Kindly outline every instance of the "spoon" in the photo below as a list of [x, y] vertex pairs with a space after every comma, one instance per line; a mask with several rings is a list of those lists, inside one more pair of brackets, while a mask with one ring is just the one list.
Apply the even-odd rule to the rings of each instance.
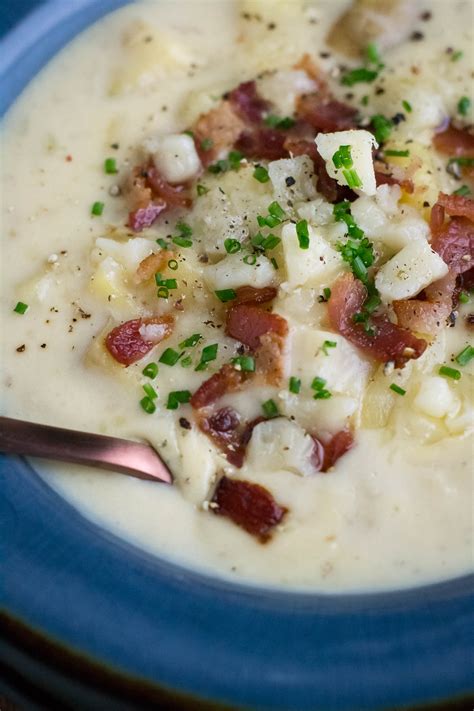
[[173, 480], [172, 473], [156, 451], [148, 444], [84, 432], [43, 425], [0, 416], [0, 452], [11, 454], [25, 455], [93, 466], [103, 469], [111, 470], [145, 480], [165, 482], [171, 484]]

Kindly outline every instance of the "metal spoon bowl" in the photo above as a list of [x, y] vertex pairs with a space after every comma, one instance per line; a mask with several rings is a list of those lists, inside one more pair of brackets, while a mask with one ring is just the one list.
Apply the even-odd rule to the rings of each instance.
[[43, 425], [0, 416], [0, 452], [44, 458], [92, 466], [124, 474], [145, 480], [173, 484], [172, 473], [160, 456], [151, 445], [107, 436]]

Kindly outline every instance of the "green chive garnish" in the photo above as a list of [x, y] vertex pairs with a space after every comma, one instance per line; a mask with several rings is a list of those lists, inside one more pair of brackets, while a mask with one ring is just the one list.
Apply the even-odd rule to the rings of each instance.
[[208, 193], [209, 192], [209, 188], [201, 184], [197, 184], [196, 188], [197, 194], [198, 196], [202, 196]]
[[167, 348], [163, 353], [159, 359], [159, 362], [163, 363], [170, 366], [174, 366], [180, 358], [182, 354], [178, 352], [171, 348]]
[[301, 379], [298, 378], [294, 376], [291, 376], [289, 380], [289, 391], [294, 394], [298, 394], [300, 392], [301, 386]]
[[160, 298], [168, 299], [169, 297], [169, 289], [165, 286], [160, 286], [157, 291], [157, 297]]
[[326, 380], [318, 376], [316, 376], [313, 380], [311, 384], [311, 388], [314, 390], [319, 390], [323, 389], [326, 384]]
[[237, 370], [241, 370], [243, 372], [255, 372], [255, 359], [251, 356], [239, 356], [232, 359], [232, 363]]
[[265, 416], [269, 419], [279, 416], [279, 411], [277, 406], [273, 399], [270, 399], [262, 404], [262, 410]]
[[147, 396], [144, 397], [144, 398], [140, 400], [140, 404], [143, 410], [148, 414], [152, 414], [154, 413], [156, 409], [156, 405], [155, 404], [151, 398]]
[[459, 294], [459, 301], [464, 304], [469, 302], [469, 295], [467, 292], [463, 291]]
[[146, 394], [149, 398], [153, 400], [157, 398], [159, 396], [158, 395], [153, 387], [148, 383], [147, 383], [143, 385], [143, 389]]
[[456, 62], [460, 60], [463, 57], [464, 53], [463, 51], [459, 50], [457, 50], [452, 54], [451, 61]]
[[172, 238], [173, 243], [180, 247], [187, 248], [192, 247], [193, 243], [192, 240], [186, 238], [181, 236], [176, 236]]
[[470, 188], [466, 185], [462, 185], [462, 186], [453, 192], [453, 195], [463, 196], [467, 196], [471, 194], [471, 192]]
[[351, 154], [351, 145], [341, 145], [337, 151], [333, 155], [332, 159], [334, 166], [338, 169], [343, 167], [346, 168], [350, 168], [353, 166], [353, 162]]
[[385, 150], [384, 153], [385, 156], [404, 157], [408, 157], [410, 154], [409, 150]]
[[348, 86], [352, 86], [357, 83], [365, 82], [370, 83], [376, 79], [378, 75], [378, 71], [372, 70], [365, 68], [357, 68], [345, 74], [341, 79], [341, 84]]
[[246, 264], [252, 266], [256, 264], [257, 258], [255, 254], [250, 254], [246, 256], [245, 256], [242, 261]]
[[228, 161], [231, 169], [234, 170], [238, 170], [240, 167], [241, 161], [243, 160], [244, 156], [241, 152], [237, 151], [231, 151], [228, 155]]
[[103, 212], [104, 208], [104, 203], [102, 202], [98, 201], [94, 202], [91, 208], [91, 214], [95, 216], [101, 216]]
[[459, 380], [461, 377], [461, 373], [459, 370], [444, 365], [439, 368], [439, 374], [446, 377], [456, 380]]
[[269, 181], [269, 176], [268, 171], [265, 167], [258, 165], [257, 165], [254, 170], [253, 176], [257, 181], [261, 183], [265, 183]]
[[299, 221], [296, 225], [296, 231], [299, 243], [300, 248], [305, 250], [309, 248], [309, 232], [308, 225], [307, 221], [303, 219]]
[[152, 379], [156, 378], [157, 375], [159, 371], [158, 365], [156, 363], [152, 362], [153, 363], [149, 363], [143, 370], [142, 373], [143, 375]]
[[216, 359], [218, 350], [218, 344], [213, 344], [203, 348], [201, 355], [200, 361], [195, 370], [198, 371], [206, 369], [208, 363]]
[[412, 111], [412, 107], [410, 103], [408, 101], [404, 100], [403, 99], [402, 104], [403, 108], [408, 112], [406, 113], [411, 113]]
[[189, 402], [191, 398], [191, 393], [187, 389], [183, 391], [174, 391], [169, 393], [168, 398], [167, 405], [167, 409], [177, 409], [180, 404], [184, 404]]
[[219, 300], [224, 303], [232, 300], [236, 298], [236, 294], [235, 290], [231, 289], [226, 289], [222, 290], [216, 290], [215, 293]]
[[369, 43], [366, 48], [365, 53], [367, 62], [370, 64], [380, 64], [380, 58], [377, 46], [373, 43]]
[[25, 314], [29, 307], [30, 306], [25, 303], [21, 302], [17, 302], [16, 306], [14, 307], [13, 311], [21, 315]]
[[327, 349], [329, 348], [333, 348], [337, 347], [337, 341], [325, 340], [323, 344], [322, 349], [325, 355], [328, 356], [329, 354]]
[[178, 264], [177, 260], [173, 259], [170, 259], [168, 262], [168, 266], [171, 270], [175, 271], [177, 270], [179, 265]]
[[379, 144], [385, 142], [389, 137], [392, 131], [393, 125], [391, 121], [381, 114], [378, 114], [371, 117], [371, 122], [373, 127], [373, 131], [376, 139]]
[[277, 201], [274, 201], [269, 205], [268, 210], [269, 214], [274, 217], [280, 220], [284, 220], [286, 218], [286, 214]]
[[202, 338], [202, 334], [196, 333], [186, 339], [179, 344], [179, 348], [182, 349], [190, 347], [194, 347]]
[[316, 376], [313, 380], [311, 384], [311, 388], [315, 391], [313, 398], [316, 399], [328, 399], [333, 395], [324, 387], [326, 384], [326, 380], [318, 376]]
[[470, 109], [471, 104], [471, 100], [466, 96], [462, 96], [457, 105], [457, 109], [460, 115], [465, 116], [467, 115]]
[[397, 394], [401, 396], [403, 396], [406, 394], [406, 390], [405, 390], [396, 384], [394, 383], [393, 382], [390, 386], [390, 389]]
[[107, 158], [104, 162], [104, 169], [106, 174], [116, 174], [118, 171], [115, 158]]
[[456, 362], [461, 366], [467, 365], [474, 357], [474, 347], [470, 346], [466, 346], [455, 358]]
[[281, 242], [280, 238], [272, 234], [269, 234], [261, 243], [261, 247], [265, 250], [270, 250], [274, 248]]
[[331, 289], [328, 287], [327, 287], [323, 289], [323, 294], [326, 301], [330, 299], [331, 295]]
[[181, 359], [180, 363], [181, 367], [186, 368], [191, 366], [192, 364], [192, 357], [188, 355], [188, 356], [185, 357]]
[[240, 251], [241, 249], [241, 243], [237, 240], [232, 238], [229, 238], [225, 239], [224, 244], [225, 249], [228, 254], [234, 254]]
[[295, 125], [295, 121], [293, 118], [289, 117], [280, 118], [280, 117], [270, 114], [264, 119], [264, 123], [271, 128], [275, 128], [285, 130], [290, 128]]
[[346, 169], [342, 171], [342, 172], [345, 179], [349, 188], [354, 189], [362, 187], [362, 182], [355, 169]]
[[156, 243], [163, 249], [167, 250], [169, 247], [170, 246], [168, 242], [167, 242], [162, 238], [158, 238], [157, 240], [156, 238]]
[[273, 256], [271, 259], [272, 266], [273, 266], [275, 270], [278, 270], [279, 268], [277, 261]]

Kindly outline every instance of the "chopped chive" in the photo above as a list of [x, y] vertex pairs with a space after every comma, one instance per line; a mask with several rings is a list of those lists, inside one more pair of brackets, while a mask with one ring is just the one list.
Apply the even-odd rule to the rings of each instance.
[[443, 376], [451, 378], [455, 380], [459, 380], [461, 377], [461, 372], [458, 370], [444, 365], [439, 368], [439, 374]]
[[184, 222], [181, 221], [176, 224], [176, 228], [180, 233], [180, 235], [184, 237], [188, 237], [192, 236], [193, 232], [191, 226]]
[[176, 236], [172, 238], [173, 243], [180, 247], [187, 248], [192, 247], [193, 243], [192, 240], [186, 238], [182, 236]]
[[253, 176], [257, 181], [261, 183], [265, 183], [269, 181], [269, 175], [268, 171], [265, 167], [258, 165], [254, 168]]
[[347, 86], [352, 86], [357, 83], [365, 82], [370, 83], [376, 79], [378, 75], [378, 71], [368, 69], [361, 67], [348, 72], [341, 78], [341, 84]]
[[271, 258], [271, 262], [275, 270], [278, 270], [279, 268], [277, 260], [273, 257]]
[[206, 364], [216, 359], [218, 350], [218, 344], [213, 344], [203, 348], [201, 355], [200, 361], [195, 370], [203, 370], [206, 368]]
[[29, 307], [30, 306], [23, 302], [17, 302], [16, 306], [14, 307], [13, 311], [21, 315], [24, 315], [26, 311], [27, 311]]
[[256, 264], [257, 258], [255, 254], [250, 254], [246, 256], [245, 256], [242, 261], [246, 264], [252, 266]]
[[328, 287], [327, 287], [323, 289], [323, 294], [325, 299], [328, 300], [330, 299], [331, 295], [331, 289]]
[[224, 303], [232, 300], [236, 298], [236, 293], [234, 289], [226, 289], [222, 290], [217, 290], [213, 293], [218, 297], [220, 301]]
[[307, 221], [303, 219], [299, 221], [296, 225], [296, 231], [299, 244], [300, 248], [305, 250], [309, 248], [309, 232], [308, 225]]
[[332, 393], [329, 391], [325, 389], [321, 389], [321, 390], [316, 391], [313, 397], [313, 399], [328, 399], [332, 397]]
[[470, 188], [466, 185], [462, 185], [462, 186], [453, 192], [453, 195], [464, 196], [470, 195], [472, 193], [471, 192]]
[[222, 172], [225, 172], [229, 170], [229, 164], [227, 160], [223, 159], [219, 160], [215, 163], [208, 166], [207, 170], [213, 174], [218, 174]]
[[245, 372], [255, 372], [255, 360], [252, 356], [248, 356], [244, 355], [245, 356], [239, 356], [232, 359], [232, 363], [236, 369]]
[[327, 349], [329, 348], [333, 348], [337, 347], [337, 341], [325, 340], [322, 346], [322, 350], [327, 357], [329, 354]]
[[273, 399], [270, 399], [262, 404], [262, 410], [265, 416], [269, 419], [279, 416], [279, 411], [277, 406]]
[[367, 279], [367, 269], [361, 257], [356, 255], [352, 263], [352, 268], [355, 275], [360, 281], [365, 282]]
[[390, 389], [394, 392], [401, 396], [403, 396], [406, 394], [406, 390], [405, 390], [396, 384], [394, 383], [393, 382], [390, 386]]
[[191, 366], [192, 364], [192, 357], [189, 355], [181, 359], [180, 363], [181, 367], [186, 368]]
[[152, 362], [153, 363], [150, 363], [143, 369], [142, 374], [147, 377], [151, 379], [155, 379], [159, 371], [158, 365], [156, 363]]
[[202, 150], [207, 151], [211, 149], [213, 147], [214, 143], [212, 139], [210, 138], [206, 138], [202, 140], [200, 145]]
[[408, 157], [410, 154], [409, 150], [385, 150], [384, 153], [385, 156], [404, 157]]
[[264, 235], [260, 232], [258, 232], [251, 238], [251, 242], [252, 246], [257, 247], [261, 247], [261, 246], [265, 239]]
[[411, 113], [412, 111], [412, 107], [410, 103], [408, 101], [404, 100], [403, 99], [402, 104], [403, 108], [405, 109], [407, 113]]
[[467, 115], [470, 109], [471, 104], [471, 100], [466, 96], [462, 96], [464, 97], [461, 97], [457, 105], [457, 109], [459, 114], [463, 116]]
[[381, 299], [378, 293], [379, 292], [375, 292], [370, 295], [365, 302], [363, 306], [365, 313], [372, 314], [378, 307], [381, 303]]
[[182, 349], [190, 347], [194, 347], [202, 338], [202, 336], [200, 333], [196, 333], [179, 343], [179, 348]]
[[342, 171], [345, 179], [349, 188], [353, 189], [362, 187], [362, 182], [358, 174], [355, 169], [346, 169]]
[[448, 162], [448, 166], [454, 163], [457, 164], [462, 167], [470, 167], [474, 166], [474, 158], [466, 157], [451, 157]]
[[351, 154], [351, 145], [341, 145], [331, 158], [336, 169], [343, 168], [350, 168], [353, 166], [353, 162]]
[[386, 141], [389, 137], [392, 131], [393, 125], [391, 121], [381, 114], [377, 114], [371, 117], [371, 123], [373, 127], [373, 132], [378, 143], [380, 144]]
[[159, 359], [159, 362], [163, 363], [169, 366], [174, 366], [178, 361], [183, 354], [178, 352], [171, 348], [167, 348], [162, 354]]
[[277, 201], [274, 201], [269, 205], [268, 210], [269, 214], [273, 217], [280, 220], [281, 221], [285, 219], [286, 219], [286, 214]]
[[226, 238], [228, 239], [225, 239], [224, 244], [225, 249], [228, 254], [234, 254], [240, 251], [241, 249], [241, 244], [238, 240], [230, 238]]
[[170, 243], [166, 242], [163, 238], [158, 238], [157, 240], [156, 238], [156, 243], [163, 249], [168, 249], [170, 245], [168, 244]]
[[313, 380], [311, 384], [311, 389], [318, 391], [318, 390], [322, 390], [326, 384], [326, 380], [318, 376], [316, 376]]
[[104, 203], [99, 201], [95, 201], [97, 202], [94, 202], [91, 208], [91, 214], [95, 216], [101, 216], [103, 212], [104, 208]]
[[456, 62], [460, 60], [464, 55], [464, 52], [460, 50], [457, 50], [452, 54], [451, 61]]
[[298, 378], [294, 376], [291, 376], [289, 380], [289, 391], [294, 394], [298, 394], [300, 392], [301, 386], [301, 379]]
[[196, 188], [197, 194], [198, 196], [202, 196], [208, 193], [209, 192], [209, 188], [201, 184], [197, 184]]
[[231, 151], [228, 155], [228, 159], [230, 167], [233, 170], [238, 170], [240, 167], [241, 162], [244, 158], [244, 156], [241, 152], [237, 151]]
[[153, 387], [148, 383], [147, 383], [143, 385], [143, 389], [147, 396], [151, 399], [155, 399], [159, 396], [158, 395]]
[[104, 169], [106, 174], [116, 174], [118, 171], [115, 158], [107, 158], [104, 162]]
[[360, 102], [363, 106], [367, 106], [369, 102], [369, 97], [368, 95], [364, 95], [361, 100]]
[[380, 58], [379, 54], [378, 49], [375, 43], [369, 43], [365, 50], [365, 54], [367, 62], [373, 64], [380, 64]]
[[263, 241], [261, 244], [261, 247], [266, 250], [270, 250], [275, 248], [281, 241], [281, 239], [273, 234], [269, 234]]
[[156, 405], [155, 404], [151, 398], [147, 396], [145, 396], [140, 400], [140, 404], [143, 410], [148, 414], [152, 414], [154, 413], [156, 409]]
[[468, 345], [454, 358], [459, 365], [463, 366], [467, 365], [474, 357], [474, 347]]
[[177, 260], [173, 259], [170, 259], [168, 262], [168, 266], [171, 270], [175, 271], [177, 270], [179, 265], [178, 264]]
[[169, 297], [169, 289], [165, 286], [160, 286], [157, 291], [157, 297], [160, 298], [168, 299]]
[[167, 405], [167, 409], [178, 409], [180, 404], [184, 404], [189, 402], [191, 398], [191, 393], [187, 390], [182, 391], [174, 391], [169, 393], [168, 398]]
[[463, 291], [459, 293], [459, 301], [464, 304], [469, 302], [469, 295], [467, 292]]
[[288, 129], [294, 126], [296, 122], [293, 118], [289, 117], [280, 118], [280, 117], [273, 115], [269, 115], [264, 119], [264, 123], [270, 127], [279, 129], [284, 130]]
[[191, 136], [189, 137], [194, 138], [194, 134], [193, 131], [189, 130], [185, 130], [183, 133], [186, 135]]

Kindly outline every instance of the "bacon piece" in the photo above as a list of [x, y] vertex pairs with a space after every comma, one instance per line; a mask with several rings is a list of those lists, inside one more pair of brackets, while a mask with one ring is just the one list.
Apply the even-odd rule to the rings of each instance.
[[247, 373], [235, 369], [232, 365], [226, 364], [220, 370], [205, 381], [201, 385], [192, 396], [190, 402], [194, 409], [200, 409], [211, 405], [227, 393], [238, 391], [247, 377]]
[[241, 84], [227, 94], [227, 98], [230, 103], [242, 117], [243, 119], [252, 123], [259, 123], [262, 119], [265, 113], [270, 107], [269, 103], [258, 95], [256, 81], [248, 81]]
[[265, 417], [260, 417], [256, 418], [250, 422], [243, 422], [239, 414], [233, 408], [225, 407], [218, 410], [211, 415], [201, 417], [198, 422], [200, 428], [225, 455], [230, 464], [238, 468], [242, 467], [247, 447], [252, 436], [253, 430], [260, 422], [265, 421]]
[[424, 291], [425, 300], [420, 298], [398, 301], [394, 301], [392, 305], [397, 317], [398, 325], [409, 330], [433, 336], [442, 328], [446, 326], [447, 320], [455, 305], [456, 277], [451, 271], [446, 276], [428, 286]]
[[446, 155], [453, 157], [463, 157], [474, 158], [474, 135], [466, 129], [458, 129], [451, 124], [447, 129], [436, 134], [433, 139], [433, 144], [437, 150]]
[[128, 218], [127, 226], [137, 233], [149, 227], [154, 223], [161, 213], [170, 208], [181, 207], [190, 207], [191, 201], [182, 185], [172, 186], [162, 178], [151, 160], [146, 166], [138, 166], [132, 172], [130, 183], [128, 187], [128, 198], [132, 208]]
[[465, 217], [453, 217], [446, 223], [439, 227], [440, 215], [440, 211], [445, 209], [437, 203], [433, 208], [431, 216], [431, 229], [432, 235], [431, 246], [442, 258], [448, 266], [451, 272], [457, 275], [469, 270], [473, 267], [474, 261], [474, 223]]
[[438, 198], [437, 204], [442, 206], [448, 215], [459, 217], [465, 217], [474, 222], [474, 200], [465, 196], [457, 195], [450, 195], [440, 192]]
[[357, 109], [342, 103], [325, 94], [320, 92], [300, 96], [297, 102], [297, 115], [313, 127], [318, 132], [332, 132], [345, 130], [357, 127], [356, 124]]
[[307, 155], [313, 160], [316, 177], [316, 185], [318, 192], [326, 198], [329, 202], [334, 203], [347, 199], [354, 202], [357, 196], [353, 191], [346, 186], [341, 186], [327, 173], [326, 164], [324, 160], [317, 151], [316, 145], [313, 140], [301, 139], [290, 136], [285, 140], [285, 148], [292, 156]]
[[256, 537], [263, 543], [269, 540], [273, 528], [280, 523], [287, 512], [287, 508], [278, 504], [268, 490], [261, 486], [244, 480], [236, 480], [223, 476], [218, 484], [212, 499], [213, 505], [212, 509], [215, 514], [228, 517], [236, 524], [252, 535]]
[[417, 358], [425, 351], [427, 344], [425, 340], [419, 339], [410, 332], [391, 322], [386, 315], [374, 316], [372, 320], [376, 333], [372, 336], [366, 333], [362, 325], [354, 323], [353, 316], [361, 310], [367, 296], [367, 292], [362, 282], [355, 279], [351, 273], [344, 273], [333, 283], [331, 296], [328, 303], [328, 315], [331, 326], [348, 340], [369, 355], [381, 362], [394, 361], [396, 368], [403, 367], [408, 360]]
[[263, 159], [271, 161], [286, 157], [288, 153], [285, 147], [286, 136], [284, 131], [270, 128], [258, 127], [251, 130], [245, 130], [236, 142], [235, 147], [248, 158]]
[[399, 180], [395, 178], [391, 175], [383, 172], [384, 171], [375, 170], [375, 174], [376, 182], [377, 187], [384, 184], [391, 185], [399, 185], [405, 192], [409, 194], [413, 194], [414, 190], [414, 185], [413, 181], [409, 179]]
[[236, 289], [236, 299], [231, 303], [235, 305], [243, 303], [250, 304], [259, 304], [266, 303], [273, 300], [277, 296], [278, 290], [274, 287], [270, 287], [256, 288], [249, 285], [245, 285]]
[[309, 53], [305, 53], [300, 59], [294, 66], [294, 69], [299, 70], [305, 71], [307, 75], [317, 83], [320, 91], [325, 91], [327, 86], [325, 81], [321, 70], [313, 59]]
[[265, 383], [278, 386], [285, 375], [285, 360], [284, 356], [286, 343], [285, 338], [273, 332], [269, 332], [260, 336], [260, 344], [255, 353], [256, 373], [264, 378]]
[[[232, 148], [245, 128], [246, 124], [229, 101], [222, 101], [219, 105], [205, 114], [200, 116], [193, 128], [193, 132], [197, 150], [200, 156], [202, 163], [206, 166], [225, 153], [228, 153]], [[212, 141], [212, 146], [207, 150], [202, 150], [202, 142], [206, 140]]]
[[338, 460], [353, 447], [354, 441], [353, 433], [349, 429], [344, 429], [335, 434], [329, 441], [324, 444], [318, 436], [312, 436], [314, 443], [314, 448], [311, 461], [316, 472], [321, 472], [326, 473], [329, 469], [333, 467]]
[[286, 320], [277, 314], [270, 313], [254, 305], [242, 304], [233, 307], [227, 312], [226, 334], [255, 350], [261, 345], [260, 337], [271, 332], [276, 334], [283, 338], [287, 336], [288, 332], [288, 325]]
[[153, 347], [171, 334], [174, 320], [171, 316], [166, 315], [160, 317], [142, 318], [130, 320], [114, 328], [107, 336], [105, 340], [106, 348], [115, 360], [124, 365], [128, 366], [144, 357]]
[[139, 283], [149, 280], [158, 272], [166, 267], [170, 259], [174, 257], [174, 253], [166, 250], [161, 250], [160, 252], [151, 254], [139, 263], [136, 273], [136, 281]]

